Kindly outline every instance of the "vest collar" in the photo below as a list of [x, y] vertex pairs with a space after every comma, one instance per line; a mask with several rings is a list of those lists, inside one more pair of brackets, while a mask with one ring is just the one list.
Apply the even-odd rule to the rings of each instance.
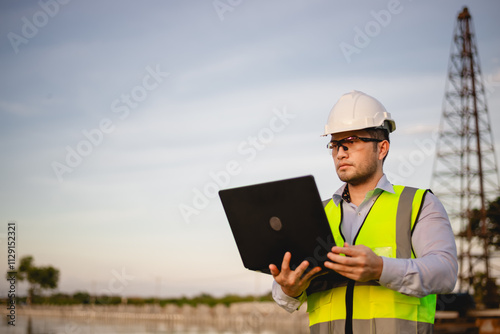
[[[391, 193], [395, 193], [393, 186], [388, 180], [385, 174], [383, 174], [383, 175], [378, 182], [376, 187], [373, 191], [368, 192], [363, 202], [372, 197], [373, 196], [377, 196], [384, 191], [386, 191]], [[342, 196], [347, 185], [345, 182], [333, 195], [332, 198], [336, 206], [337, 205], [338, 206], [342, 199]]]

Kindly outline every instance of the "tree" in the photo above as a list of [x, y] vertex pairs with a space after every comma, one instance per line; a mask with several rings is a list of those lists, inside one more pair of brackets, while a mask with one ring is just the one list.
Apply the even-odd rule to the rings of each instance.
[[91, 299], [90, 294], [86, 292], [75, 292], [73, 295], [73, 299], [79, 303], [84, 304], [89, 304]]
[[[500, 197], [498, 197], [491, 202], [489, 202], [486, 211], [486, 235], [483, 235], [481, 224], [481, 213], [479, 209], [472, 209], [470, 217], [470, 223], [472, 236], [483, 238], [487, 240], [489, 246], [495, 250], [500, 250]], [[477, 300], [482, 302], [487, 308], [497, 308], [500, 304], [500, 291], [495, 279], [486, 277], [485, 273], [479, 272], [475, 274], [474, 281], [474, 293]], [[465, 236], [466, 231], [463, 232]]]
[[496, 283], [495, 279], [491, 278], [487, 278], [485, 273], [481, 272], [475, 273], [473, 288], [474, 286], [474, 294], [477, 301], [481, 303], [487, 308], [491, 309], [499, 307], [500, 303], [500, 297], [499, 288]]
[[34, 266], [32, 256], [26, 256], [21, 258], [19, 267], [17, 273], [17, 280], [22, 281], [27, 280], [30, 285], [28, 292], [28, 303], [32, 302], [34, 296], [38, 294], [44, 289], [55, 289], [57, 286], [59, 278], [59, 270], [51, 266], [39, 267]]
[[[497, 197], [493, 202], [488, 203], [488, 207], [486, 211], [486, 231], [487, 235], [485, 236], [488, 240], [488, 244], [496, 249], [500, 249], [500, 197]], [[472, 234], [475, 236], [482, 236], [482, 229], [480, 223], [480, 209], [473, 209], [471, 213], [470, 221]]]

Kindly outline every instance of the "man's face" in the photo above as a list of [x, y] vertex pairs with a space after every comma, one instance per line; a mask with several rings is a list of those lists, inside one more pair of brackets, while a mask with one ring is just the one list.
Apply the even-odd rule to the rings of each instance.
[[[373, 177], [382, 162], [379, 158], [379, 147], [378, 143], [370, 142], [365, 142], [361, 140], [339, 142], [338, 147], [332, 149], [332, 155], [335, 165], [337, 174], [340, 180], [354, 185], [361, 184]], [[342, 140], [350, 137], [367, 138], [371, 137], [365, 130], [357, 130], [338, 133], [332, 135], [332, 140]]]

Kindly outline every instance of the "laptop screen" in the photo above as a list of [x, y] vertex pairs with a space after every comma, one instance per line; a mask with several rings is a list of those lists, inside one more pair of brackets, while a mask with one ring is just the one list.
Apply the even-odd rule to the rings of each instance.
[[264, 272], [269, 274], [269, 264], [275, 264], [280, 270], [284, 254], [289, 251], [292, 256], [290, 266], [293, 270], [305, 260], [309, 261], [309, 270], [316, 266], [324, 267], [324, 261], [327, 260], [326, 254], [335, 244], [317, 187], [313, 176], [309, 175], [300, 177], [252, 185], [236, 188], [221, 190], [219, 194], [244, 266], [251, 270]]

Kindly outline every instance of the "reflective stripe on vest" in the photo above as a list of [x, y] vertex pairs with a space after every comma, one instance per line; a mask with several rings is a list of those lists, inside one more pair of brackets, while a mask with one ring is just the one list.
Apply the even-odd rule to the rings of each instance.
[[[314, 280], [307, 292], [308, 296], [307, 301], [311, 330], [312, 333], [431, 333], [433, 325], [436, 306], [436, 295], [431, 295], [421, 298], [407, 296], [379, 285], [376, 281], [362, 283], [351, 280], [347, 283], [324, 291], [314, 291]], [[378, 255], [393, 258], [415, 258], [411, 243], [411, 235], [422, 206], [426, 190], [400, 186], [393, 186], [395, 193], [383, 192], [374, 203], [353, 241], [353, 244], [362, 244], [368, 246]], [[337, 207], [332, 200], [326, 205], [325, 209], [336, 244], [343, 245], [345, 239], [341, 232], [342, 210], [342, 201]]]
[[[359, 319], [353, 323], [353, 333], [376, 333], [399, 334], [413, 333], [420, 334], [427, 334], [433, 332], [433, 324], [427, 323], [416, 323], [412, 321], [397, 319], [390, 319], [379, 318], [367, 320]], [[344, 334], [345, 320], [341, 319], [330, 322], [319, 323], [310, 327], [310, 334]]]

